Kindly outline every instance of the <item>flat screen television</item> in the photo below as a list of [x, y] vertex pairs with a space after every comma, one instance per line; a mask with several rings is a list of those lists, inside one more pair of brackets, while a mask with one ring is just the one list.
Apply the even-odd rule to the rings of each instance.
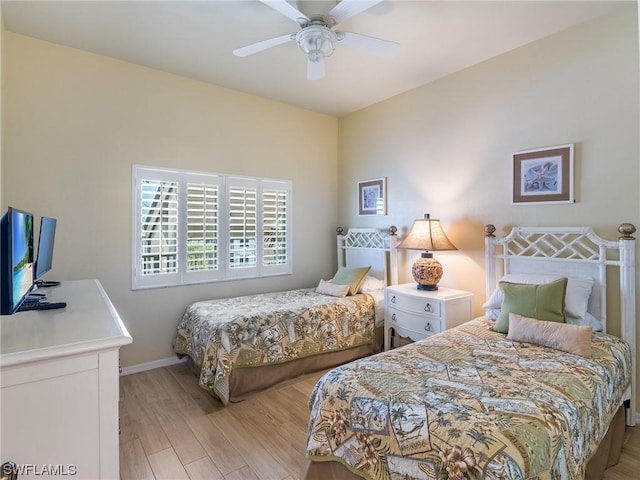
[[34, 242], [33, 221], [33, 215], [10, 206], [0, 222], [0, 314], [9, 315], [14, 313], [34, 288], [34, 257], [33, 246]]
[[57, 284], [60, 282], [48, 282], [41, 280], [44, 275], [51, 270], [55, 236], [57, 221], [55, 218], [47, 217], [43, 216], [41, 219], [37, 252], [35, 267], [35, 275], [34, 279], [37, 285]]

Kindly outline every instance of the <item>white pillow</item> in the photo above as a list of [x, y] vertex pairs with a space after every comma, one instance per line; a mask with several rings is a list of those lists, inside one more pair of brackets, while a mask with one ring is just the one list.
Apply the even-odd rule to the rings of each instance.
[[349, 284], [345, 285], [341, 285], [335, 284], [329, 281], [325, 281], [321, 279], [316, 289], [316, 292], [322, 294], [337, 297], [344, 297], [348, 294], [350, 286]]
[[573, 317], [569, 315], [566, 316], [566, 323], [574, 325], [587, 326], [591, 326], [594, 332], [602, 332], [603, 328], [601, 321], [590, 313], [587, 311], [583, 317]]
[[[583, 318], [587, 310], [589, 297], [595, 282], [592, 277], [565, 277], [568, 278], [565, 302], [565, 311], [567, 315], [577, 318]], [[557, 275], [531, 274], [508, 274], [503, 276], [500, 280], [512, 283], [531, 284], [543, 284], [551, 282], [564, 277]], [[501, 308], [504, 295], [500, 288], [496, 287], [487, 301], [483, 306], [487, 311], [499, 309]], [[489, 311], [486, 315], [490, 318]]]
[[367, 275], [358, 292], [359, 293], [366, 293], [375, 291], [383, 289], [385, 286], [385, 282], [382, 280], [375, 277], [371, 275]]

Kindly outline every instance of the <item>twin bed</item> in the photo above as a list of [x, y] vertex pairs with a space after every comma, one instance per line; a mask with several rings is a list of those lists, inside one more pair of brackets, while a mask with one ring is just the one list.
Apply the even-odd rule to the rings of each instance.
[[[270, 297], [277, 306], [264, 315], [243, 315], [241, 320], [228, 322], [237, 310], [234, 299], [192, 305], [179, 325], [175, 351], [189, 355], [199, 370], [200, 384], [227, 403], [282, 379], [339, 364], [320, 379], [309, 400], [311, 414], [306, 452], [310, 461], [305, 479], [464, 479], [556, 479], [601, 478], [605, 468], [618, 460], [625, 425], [635, 425], [635, 250], [632, 225], [623, 224], [617, 241], [605, 241], [588, 228], [514, 228], [508, 236], [496, 239], [494, 226], [486, 226], [487, 299], [496, 298], [498, 282], [504, 278], [518, 285], [529, 284], [525, 294], [555, 287], [561, 277], [563, 282], [561, 335], [548, 338], [535, 325], [508, 315], [508, 333], [495, 332], [496, 322], [485, 316], [419, 342], [374, 355], [381, 344], [375, 333], [380, 331], [382, 309], [374, 291], [338, 299], [329, 309], [346, 308], [335, 316], [320, 314], [306, 307], [292, 309], [293, 313], [282, 313], [278, 302], [300, 295], [299, 290]], [[369, 254], [377, 251], [378, 260], [371, 272], [386, 284], [395, 283], [395, 236], [360, 228], [338, 236], [339, 265], [374, 265]], [[487, 306], [488, 316], [510, 304], [512, 294], [505, 290], [505, 303]], [[251, 309], [261, 310], [265, 297], [257, 296]], [[619, 322], [608, 322], [608, 315], [619, 317]], [[590, 333], [595, 324], [603, 331]], [[589, 325], [586, 347], [584, 332]]]
[[[574, 320], [575, 325], [562, 324], [563, 334], [549, 342], [539, 335], [542, 324], [537, 320], [523, 338], [518, 337], [518, 323], [509, 316], [508, 334], [494, 332], [495, 322], [484, 316], [433, 337], [333, 369], [320, 379], [310, 397], [307, 480], [364, 478], [379, 479], [599, 479], [606, 467], [617, 462], [622, 443], [625, 421], [623, 404], [628, 401], [633, 408], [627, 414], [627, 424], [635, 425], [635, 285], [633, 225], [621, 225], [622, 238], [613, 242], [601, 239], [589, 228], [515, 228], [503, 239], [494, 238], [495, 227], [486, 227], [487, 298], [491, 298], [501, 274], [519, 276], [528, 291], [540, 291], [539, 283], [527, 282], [527, 276], [548, 276], [540, 282], [550, 288], [556, 277], [574, 279], [574, 286], [564, 283], [566, 307], [583, 305], [591, 317]], [[623, 340], [607, 333], [607, 269], [619, 268], [620, 324]], [[586, 331], [588, 335], [586, 349], [573, 353], [585, 337], [566, 332]], [[591, 333], [591, 325], [594, 316], [600, 320], [603, 332]], [[585, 278], [591, 281], [586, 297], [579, 287]], [[505, 288], [503, 308], [513, 299]]]
[[175, 353], [189, 356], [189, 362], [199, 377], [200, 385], [225, 403], [242, 400], [248, 395], [286, 379], [293, 378], [304, 373], [322, 370], [379, 352], [382, 340], [384, 286], [397, 282], [397, 275], [395, 267], [395, 228], [386, 232], [375, 229], [351, 229], [345, 234], [339, 228], [337, 239], [338, 267], [346, 269], [370, 268], [358, 294], [341, 297], [336, 297], [319, 293], [313, 288], [198, 302], [189, 306], [178, 326], [173, 345]]

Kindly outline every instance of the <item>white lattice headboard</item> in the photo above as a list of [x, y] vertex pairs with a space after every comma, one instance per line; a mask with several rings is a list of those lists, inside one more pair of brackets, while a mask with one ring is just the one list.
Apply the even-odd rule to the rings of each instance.
[[[595, 282], [587, 310], [601, 320], [605, 333], [607, 329], [607, 284], [606, 273], [607, 267], [615, 267], [619, 268], [620, 296], [620, 323], [621, 337], [630, 345], [632, 360], [632, 385], [627, 397], [635, 411], [636, 349], [636, 300], [635, 277], [635, 239], [632, 235], [636, 229], [632, 224], [624, 223], [618, 229], [621, 235], [617, 241], [605, 240], [596, 234], [591, 227], [514, 227], [508, 235], [502, 238], [495, 238], [496, 226], [490, 225], [485, 226], [486, 284], [487, 299], [503, 274], [525, 273], [552, 274], [564, 276], [591, 276]], [[627, 424], [634, 425], [636, 420], [627, 415]]]
[[396, 246], [397, 242], [396, 227], [392, 226], [387, 230], [383, 230], [371, 228], [350, 228], [344, 235], [342, 227], [337, 229], [337, 246], [338, 266], [352, 267], [365, 266], [371, 265], [370, 274], [385, 281], [385, 285], [393, 285], [398, 283], [397, 254]]

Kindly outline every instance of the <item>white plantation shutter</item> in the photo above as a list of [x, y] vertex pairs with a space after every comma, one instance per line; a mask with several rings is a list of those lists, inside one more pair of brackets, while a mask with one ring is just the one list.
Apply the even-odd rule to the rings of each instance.
[[219, 240], [220, 230], [220, 195], [222, 182], [220, 176], [190, 173], [186, 172], [183, 177], [186, 195], [182, 205], [185, 205], [184, 245], [186, 263], [183, 268], [183, 283], [193, 283], [217, 280], [221, 278], [220, 261], [221, 261]]
[[268, 181], [264, 180], [262, 184], [262, 258], [264, 274], [291, 273], [290, 250], [290, 204], [291, 190], [289, 182]]
[[164, 171], [143, 169], [134, 172], [134, 206], [133, 210], [134, 218], [134, 286], [148, 287], [170, 285], [175, 284], [179, 277], [179, 224], [180, 220], [179, 203], [180, 185], [174, 174]]
[[141, 270], [142, 275], [177, 273], [178, 251], [178, 184], [174, 182], [167, 182], [156, 180], [142, 180], [141, 185], [141, 202], [139, 206], [142, 221], [140, 231], [142, 255]]
[[228, 176], [149, 167], [134, 166], [133, 252], [135, 260], [132, 277], [132, 284], [134, 289], [291, 273], [291, 181], [286, 181]]
[[257, 206], [258, 202], [258, 181], [254, 179], [237, 177], [231, 177], [228, 182], [229, 215], [228, 246], [228, 265], [230, 278], [252, 277], [258, 275], [258, 253], [257, 230], [258, 222], [257, 218], [258, 212]]
[[187, 187], [187, 272], [199, 271], [216, 270], [218, 266], [218, 210], [219, 194], [217, 185], [195, 184], [189, 183]]

